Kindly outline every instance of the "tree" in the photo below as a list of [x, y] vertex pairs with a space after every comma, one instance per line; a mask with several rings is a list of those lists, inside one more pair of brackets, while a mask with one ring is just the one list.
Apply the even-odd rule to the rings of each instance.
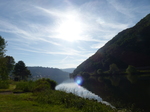
[[119, 69], [116, 64], [115, 65], [114, 63], [110, 65], [110, 70], [108, 71], [112, 74], [118, 74], [119, 73]]
[[4, 54], [6, 50], [5, 51], [6, 43], [5, 39], [3, 39], [0, 35], [0, 58], [4, 57]]
[[5, 49], [6, 45], [6, 41], [0, 36], [0, 80], [7, 80], [8, 78], [7, 70], [8, 72], [6, 64], [6, 59], [4, 58], [5, 54], [4, 54], [6, 50]]
[[130, 64], [126, 70], [127, 75], [128, 73], [127, 78], [131, 83], [134, 83], [138, 80], [138, 76], [136, 74], [138, 73], [136, 68], [133, 66], [131, 65]]
[[14, 79], [15, 81], [22, 80], [27, 80], [28, 77], [32, 75], [31, 74], [30, 72], [25, 65], [26, 64], [22, 61], [18, 61], [18, 63], [16, 63], [13, 71]]
[[103, 70], [102, 69], [98, 69], [97, 72], [97, 74], [102, 75], [103, 74]]
[[6, 65], [6, 60], [3, 56], [3, 59], [1, 56], [0, 61], [0, 80], [7, 80], [8, 78], [8, 69]]
[[13, 57], [11, 56], [7, 56], [5, 57], [6, 61], [6, 65], [8, 72], [8, 74], [12, 74], [11, 73], [14, 67], [15, 61]]
[[126, 73], [131, 74], [133, 75], [137, 73], [137, 69], [133, 66], [131, 65], [130, 64], [126, 70]]

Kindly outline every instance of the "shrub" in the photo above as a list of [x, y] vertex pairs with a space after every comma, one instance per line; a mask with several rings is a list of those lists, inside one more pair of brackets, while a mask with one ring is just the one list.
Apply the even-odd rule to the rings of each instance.
[[137, 73], [137, 69], [133, 66], [131, 65], [130, 64], [126, 70], [126, 73], [131, 75], [135, 75]]
[[40, 92], [44, 91], [48, 89], [51, 89], [51, 86], [48, 80], [44, 78], [43, 78], [41, 79], [40, 79], [36, 81], [35, 80], [35, 85], [33, 89], [33, 92], [37, 93], [35, 92]]
[[51, 89], [55, 90], [55, 87], [57, 84], [55, 81], [48, 79], [45, 80], [50, 84], [51, 88]]
[[116, 64], [112, 63], [114, 64], [112, 64], [108, 67], [110, 67], [109, 73], [114, 74], [112, 75], [119, 74], [119, 69]]
[[9, 84], [8, 81], [4, 81], [0, 80], [0, 89], [8, 89], [9, 88]]
[[42, 78], [44, 79], [40, 79], [33, 82], [34, 81], [21, 81], [16, 83], [16, 87], [14, 91], [15, 91], [18, 92], [16, 91], [25, 92], [36, 92], [34, 93], [44, 91], [48, 89], [55, 89], [56, 83], [55, 81], [48, 79]]
[[16, 87], [14, 91], [28, 92], [31, 92], [32, 91], [34, 86], [34, 82], [32, 81], [25, 81], [27, 82], [23, 81], [19, 81], [21, 82], [17, 82]]

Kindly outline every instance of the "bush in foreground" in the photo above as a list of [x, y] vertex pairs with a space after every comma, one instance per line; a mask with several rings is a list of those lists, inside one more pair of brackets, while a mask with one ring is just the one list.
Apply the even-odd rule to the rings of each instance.
[[15, 92], [31, 92], [32, 91], [35, 84], [33, 81], [21, 81], [16, 83], [16, 87], [14, 91]]
[[37, 92], [41, 92], [46, 90], [50, 90], [51, 88], [51, 86], [48, 81], [44, 78], [40, 79], [36, 81], [35, 82], [34, 88], [33, 88], [32, 92], [37, 93]]
[[46, 90], [50, 90], [50, 89], [54, 90], [56, 85], [56, 82], [52, 80], [43, 78], [35, 81], [21, 81], [16, 83], [16, 87], [14, 91], [17, 92], [17, 91], [20, 92], [31, 92], [36, 93], [41, 92]]

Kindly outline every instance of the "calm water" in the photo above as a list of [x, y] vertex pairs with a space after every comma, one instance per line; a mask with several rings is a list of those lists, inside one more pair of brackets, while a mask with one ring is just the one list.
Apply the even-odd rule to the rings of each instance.
[[58, 85], [57, 85], [55, 89], [60, 91], [64, 91], [65, 92], [74, 94], [83, 98], [94, 99], [92, 100], [97, 100], [97, 101], [110, 106], [113, 108], [114, 108], [112, 105], [107, 102], [102, 100], [102, 98], [95, 94], [82, 87], [75, 82], [73, 81], [75, 80], [72, 79], [68, 80]]

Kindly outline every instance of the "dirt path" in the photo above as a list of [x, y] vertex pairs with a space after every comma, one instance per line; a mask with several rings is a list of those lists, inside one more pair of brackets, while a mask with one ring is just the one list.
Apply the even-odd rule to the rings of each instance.
[[10, 91], [0, 91], [0, 94], [7, 94], [5, 95], [9, 94], [12, 94], [14, 92]]
[[17, 95], [18, 94], [25, 93], [23, 92], [18, 92], [6, 91], [0, 91], [0, 94], [6, 95], [11, 94]]

